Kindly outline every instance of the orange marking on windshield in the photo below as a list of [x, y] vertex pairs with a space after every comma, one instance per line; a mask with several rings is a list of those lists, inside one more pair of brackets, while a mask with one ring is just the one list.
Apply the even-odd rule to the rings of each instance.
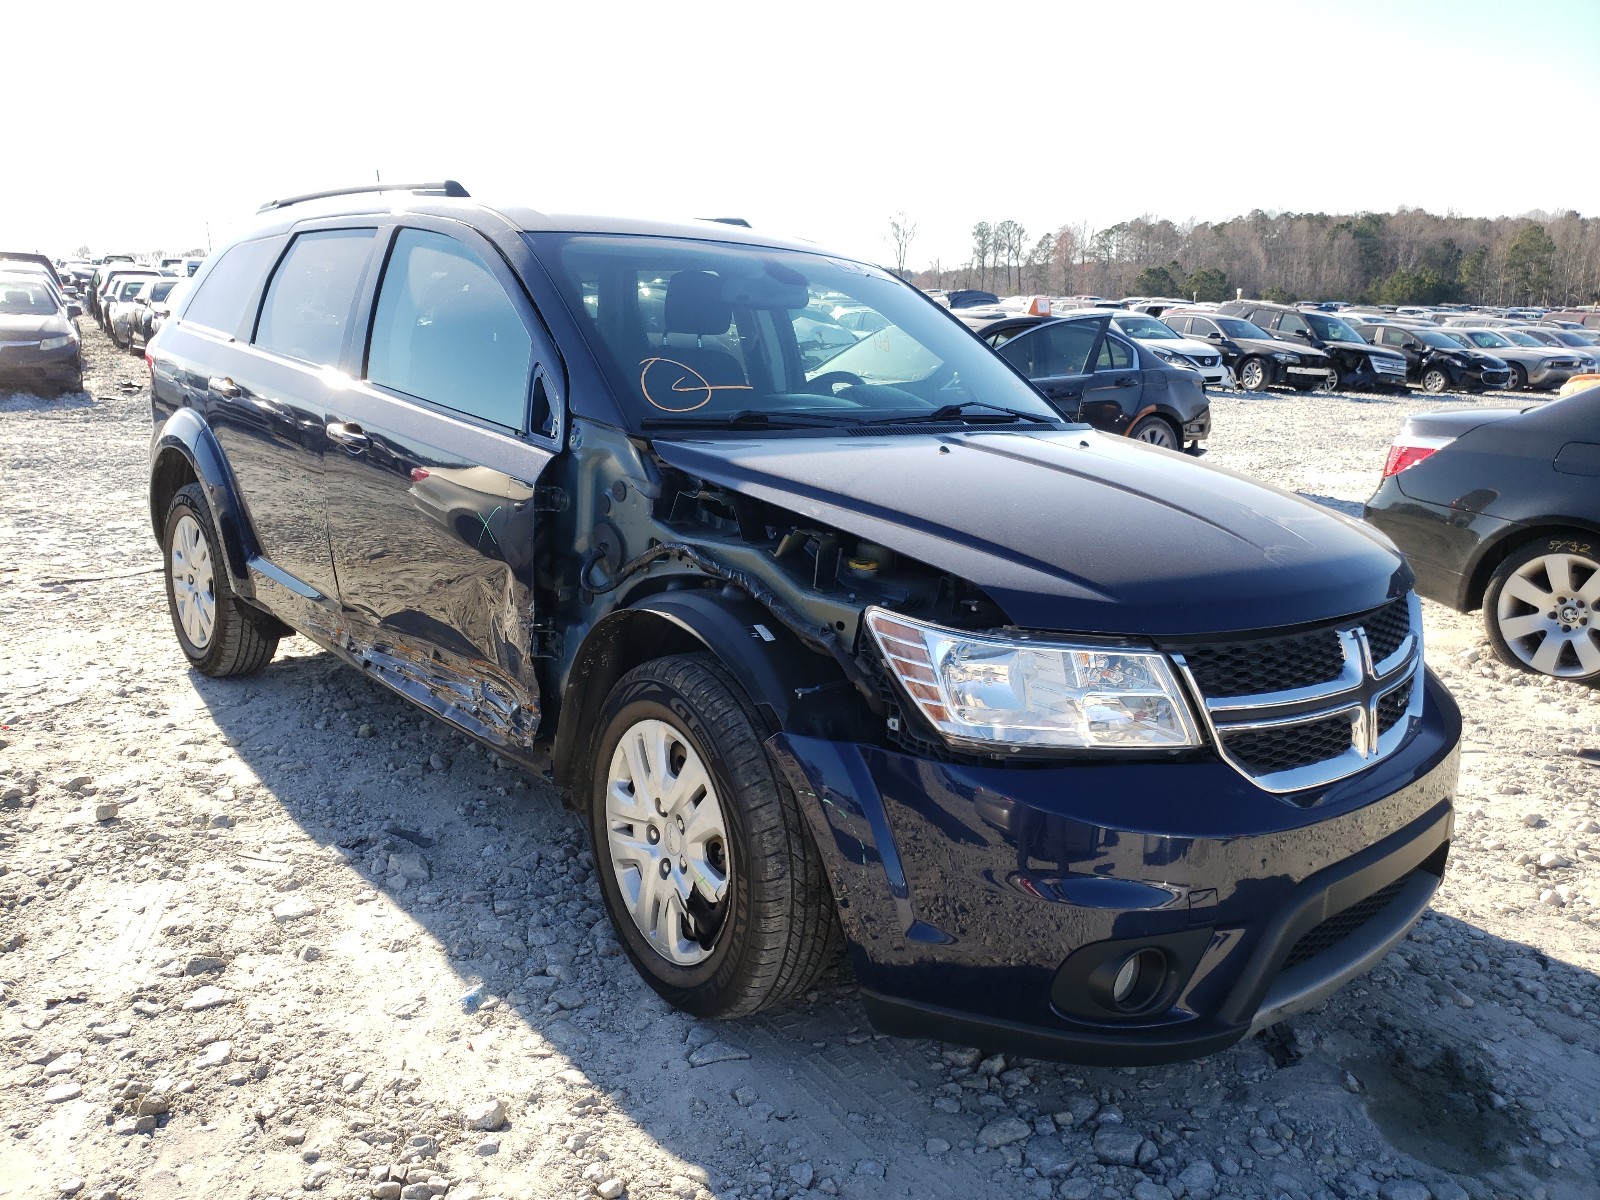
[[[696, 411], [710, 402], [715, 392], [727, 390], [753, 390], [752, 385], [713, 385], [701, 374], [685, 364], [664, 357], [651, 357], [641, 361], [640, 390], [646, 401], [662, 411], [673, 413], [684, 413]], [[653, 367], [658, 364], [676, 368], [681, 372], [668, 386], [668, 390], [675, 395], [693, 395], [704, 393], [698, 402], [686, 407], [676, 407], [662, 403], [652, 396], [648, 379]]]

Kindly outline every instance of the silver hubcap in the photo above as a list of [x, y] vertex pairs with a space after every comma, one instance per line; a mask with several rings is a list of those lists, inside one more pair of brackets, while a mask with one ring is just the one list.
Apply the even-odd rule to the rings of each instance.
[[709, 775], [695, 750], [672, 725], [654, 719], [637, 722], [626, 731], [613, 754], [606, 785], [606, 824], [611, 865], [619, 891], [639, 932], [659, 955], [677, 966], [693, 966], [709, 956], [722, 925], [731, 863], [724, 817]]
[[1583, 678], [1600, 672], [1600, 629], [1596, 623], [1600, 610], [1600, 563], [1576, 554], [1549, 554], [1529, 561], [1508, 580], [1499, 594], [1496, 615], [1499, 630], [1515, 655], [1533, 670], [1556, 677]]
[[1445, 390], [1445, 380], [1442, 373], [1435, 370], [1427, 373], [1424, 378], [1424, 386], [1426, 391], [1433, 393], [1438, 393]]
[[194, 648], [204, 651], [210, 643], [215, 627], [216, 607], [213, 570], [207, 541], [199, 524], [191, 515], [183, 514], [174, 525], [168, 563], [178, 620], [186, 637]]
[[1156, 446], [1170, 449], [1174, 447], [1175, 441], [1169, 427], [1160, 421], [1152, 421], [1137, 433], [1137, 440]]

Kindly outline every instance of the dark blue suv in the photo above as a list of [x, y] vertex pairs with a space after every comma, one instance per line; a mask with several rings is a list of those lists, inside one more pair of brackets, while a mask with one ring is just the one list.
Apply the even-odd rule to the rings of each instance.
[[[843, 944], [879, 1027], [1054, 1057], [1135, 1064], [1207, 1054], [1319, 999], [1377, 962], [1423, 912], [1441, 876], [1450, 843], [1459, 715], [1425, 665], [1411, 572], [1393, 547], [1350, 520], [1170, 452], [1063, 421], [1026, 379], [936, 305], [880, 268], [715, 221], [682, 225], [566, 217], [482, 205], [448, 183], [274, 201], [253, 230], [209, 260], [149, 348], [154, 404], [150, 499], [179, 646], [198, 671], [221, 677], [264, 668], [283, 634], [299, 632], [508, 758], [551, 772], [591, 830], [599, 886], [626, 953], [652, 987], [686, 1011], [728, 1017], [780, 1003], [804, 990]], [[801, 354], [799, 324], [840, 305], [875, 317], [823, 359]]]

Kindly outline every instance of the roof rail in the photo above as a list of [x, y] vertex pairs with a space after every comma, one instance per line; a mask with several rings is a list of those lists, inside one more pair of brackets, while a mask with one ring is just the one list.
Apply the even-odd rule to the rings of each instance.
[[712, 217], [710, 218], [697, 218], [707, 221], [732, 225], [747, 228], [751, 228], [750, 222], [744, 218], [736, 217]]
[[453, 198], [469, 198], [470, 195], [460, 183], [453, 180], [410, 184], [378, 183], [321, 191], [268, 201], [258, 208], [258, 213], [287, 207], [310, 200], [350, 195], [388, 191], [405, 191], [438, 194]]

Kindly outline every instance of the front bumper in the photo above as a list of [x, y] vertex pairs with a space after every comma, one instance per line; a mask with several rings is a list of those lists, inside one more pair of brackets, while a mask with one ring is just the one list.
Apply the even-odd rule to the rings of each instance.
[[1499, 390], [1509, 386], [1511, 377], [1510, 369], [1503, 366], [1498, 368], [1475, 364], [1465, 368], [1454, 368], [1455, 376], [1452, 381], [1453, 386], [1471, 388], [1475, 390]]
[[1579, 372], [1576, 368], [1545, 368], [1541, 367], [1528, 371], [1528, 386], [1530, 390], [1556, 390]]
[[1274, 372], [1274, 382], [1280, 386], [1305, 387], [1310, 384], [1319, 387], [1326, 386], [1330, 379], [1330, 373], [1326, 366], [1307, 364], [1285, 364], [1272, 360]]
[[33, 383], [70, 384], [81, 377], [81, 345], [75, 341], [65, 347], [48, 350], [40, 350], [37, 338], [30, 341], [10, 342], [0, 341], [0, 379]]
[[[1433, 893], [1448, 854], [1460, 719], [1450, 695], [1429, 676], [1423, 710], [1410, 741], [1383, 763], [1321, 789], [1284, 798], [1262, 791], [1219, 760], [988, 766], [936, 761], [871, 746], [778, 734], [768, 744], [807, 813], [830, 874], [865, 1005], [879, 1029], [1073, 1061], [1134, 1064], [1174, 1061], [1209, 1054], [1322, 997], [1374, 964], [1410, 927]], [[1170, 951], [1171, 992], [1155, 1009], [1129, 1018], [1096, 1008], [1090, 969], [1151, 943]], [[1324, 920], [1386, 888], [1358, 928], [1307, 956], [1302, 938], [1327, 935]]]

